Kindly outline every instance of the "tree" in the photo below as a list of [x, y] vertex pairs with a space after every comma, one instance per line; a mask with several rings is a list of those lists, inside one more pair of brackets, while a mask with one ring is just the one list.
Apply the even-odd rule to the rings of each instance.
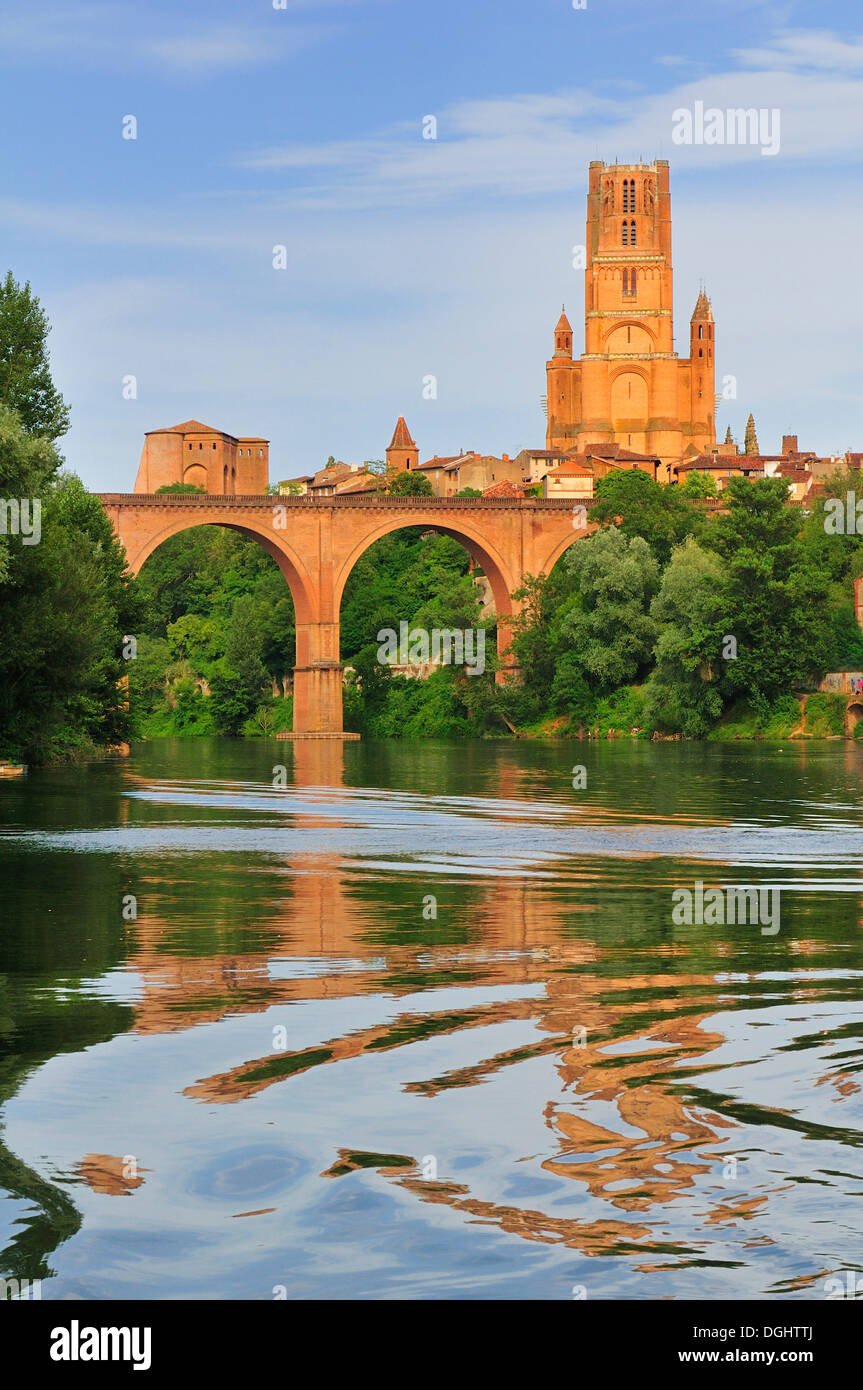
[[430, 480], [422, 473], [411, 470], [395, 474], [389, 484], [388, 489], [390, 495], [399, 496], [432, 496], [433, 492]]
[[260, 616], [251, 595], [244, 595], [235, 604], [225, 648], [225, 656], [216, 663], [211, 682], [212, 713], [220, 732], [234, 736], [239, 733], [242, 725], [260, 703], [267, 678], [267, 672], [262, 660], [263, 634]]
[[205, 493], [206, 489], [201, 485], [178, 482], [180, 483], [164, 484], [156, 489], [156, 494], [182, 494]]
[[759, 455], [759, 449], [755, 426], [754, 417], [750, 412], [746, 425], [744, 443], [744, 451], [746, 455], [753, 456]]
[[50, 327], [46, 314], [37, 298], [32, 294], [29, 281], [23, 287], [14, 280], [10, 270], [0, 285], [0, 403], [15, 411], [28, 434], [42, 436], [53, 441], [65, 434], [69, 427], [69, 410], [52, 381], [46, 343]]
[[646, 716], [652, 726], [694, 737], [702, 736], [722, 712], [722, 645], [723, 630], [721, 585], [723, 568], [718, 556], [701, 548], [692, 537], [674, 551], [663, 575], [660, 589], [651, 606], [651, 615], [660, 627], [655, 647], [656, 665], [645, 686]]
[[704, 531], [703, 544], [718, 555], [722, 563], [722, 624], [724, 633], [736, 639], [736, 659], [726, 660], [724, 674], [726, 689], [746, 697], [756, 707], [790, 691], [793, 684], [814, 671], [824, 671], [829, 653], [828, 580], [811, 562], [800, 539], [801, 517], [787, 502], [787, 483], [778, 478], [755, 481], [730, 479], [722, 496], [729, 509]]
[[717, 496], [716, 482], [710, 473], [691, 468], [687, 473], [686, 480], [681, 489], [681, 494], [689, 499], [698, 500]]
[[0, 756], [18, 755], [33, 763], [126, 739], [130, 723], [120, 682], [129, 669], [123, 658], [124, 635], [133, 632], [137, 616], [123, 552], [99, 503], [74, 476], [51, 477], [59, 461], [52, 445], [43, 437], [28, 436], [15, 413], [0, 408], [0, 471], [15, 496], [35, 481], [40, 495], [41, 522], [37, 544], [25, 544], [23, 535], [3, 538], [4, 577], [0, 585]]
[[682, 495], [682, 489], [657, 483], [644, 471], [637, 469], [614, 469], [597, 483], [596, 500], [589, 512], [590, 520], [605, 525], [615, 523], [626, 537], [640, 536], [645, 539], [660, 565], [667, 563], [673, 547], [683, 541], [687, 535], [697, 533], [701, 520], [689, 499]]
[[622, 530], [612, 526], [571, 547], [563, 561], [579, 583], [580, 605], [571, 610], [562, 626], [562, 633], [575, 660], [593, 689], [611, 690], [636, 678], [649, 660], [657, 633], [657, 625], [648, 610], [659, 583], [659, 566], [646, 541], [638, 535], [628, 540]]

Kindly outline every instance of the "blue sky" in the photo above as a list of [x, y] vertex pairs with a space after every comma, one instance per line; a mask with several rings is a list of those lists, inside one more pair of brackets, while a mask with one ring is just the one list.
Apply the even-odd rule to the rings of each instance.
[[[583, 241], [588, 161], [664, 157], [672, 164], [676, 348], [686, 354], [689, 316], [703, 277], [717, 317], [717, 376], [734, 375], [738, 393], [717, 414], [740, 437], [751, 409], [763, 451], [776, 451], [783, 431], [825, 454], [863, 446], [860, 322], [863, 117], [863, 13], [849, 3], [763, 3], [759, 0], [589, 0], [581, 11], [568, 0], [290, 0], [199, 0], [43, 4], [5, 0], [0, 11], [0, 117], [4, 134], [0, 191], [0, 268], [30, 281], [51, 315], [54, 376], [73, 410], [66, 460], [94, 490], [132, 490], [144, 431], [194, 417], [233, 433], [269, 436], [273, 479], [312, 471], [331, 454], [349, 461], [382, 456], [398, 414], [404, 414], [424, 457], [467, 449], [510, 453], [544, 442], [545, 365], [562, 300], [583, 346], [583, 272], [572, 269], [572, 247]], [[782, 146], [774, 158], [753, 147], [675, 146], [671, 113], [695, 103], [780, 109]], [[138, 139], [121, 138], [126, 115], [137, 117]], [[437, 118], [437, 141], [421, 138], [426, 115]], [[438, 399], [422, 398], [426, 376], [437, 377]], [[123, 378], [137, 379], [137, 400], [123, 399]], [[275, 245], [287, 248], [287, 268], [273, 269]]]

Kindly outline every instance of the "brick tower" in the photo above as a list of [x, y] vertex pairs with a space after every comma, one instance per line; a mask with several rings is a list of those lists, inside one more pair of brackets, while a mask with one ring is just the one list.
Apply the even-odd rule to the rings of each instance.
[[547, 364], [547, 449], [571, 450], [613, 441], [632, 451], [658, 455], [668, 467], [715, 444], [714, 403], [714, 323], [709, 300], [701, 290], [691, 324], [689, 359], [679, 359], [673, 345], [671, 222], [668, 161], [659, 160], [649, 164], [607, 165], [599, 160], [590, 163], [587, 214], [585, 290], [585, 352], [579, 360], [572, 359], [572, 331], [564, 313], [556, 326], [554, 356]]
[[398, 418], [390, 445], [385, 451], [386, 463], [386, 478], [391, 478], [400, 472], [413, 470], [417, 467], [419, 456], [418, 446], [412, 438], [403, 416]]

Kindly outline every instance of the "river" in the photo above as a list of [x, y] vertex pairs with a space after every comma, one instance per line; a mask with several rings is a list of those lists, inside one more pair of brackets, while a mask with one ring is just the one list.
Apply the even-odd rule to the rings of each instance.
[[[844, 741], [779, 746], [569, 742], [384, 743], [170, 740], [134, 746], [129, 759], [45, 770], [0, 785], [0, 1275], [40, 1281], [43, 1299], [819, 1298], [863, 1264], [860, 1238], [863, 985], [863, 747]], [[681, 922], [675, 892], [698, 885], [779, 890], [777, 924]]]

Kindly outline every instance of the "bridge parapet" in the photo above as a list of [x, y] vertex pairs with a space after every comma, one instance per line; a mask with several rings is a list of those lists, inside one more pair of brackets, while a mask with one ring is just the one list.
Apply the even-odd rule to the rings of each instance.
[[258, 495], [180, 494], [107, 494], [97, 494], [103, 505], [140, 509], [165, 506], [171, 508], [197, 507], [230, 510], [235, 507], [320, 509], [377, 510], [486, 510], [558, 512], [571, 510], [576, 506], [591, 506], [594, 500], [590, 497], [552, 498], [505, 498], [376, 496], [369, 494], [337, 496], [320, 498], [303, 495], [262, 494]]

